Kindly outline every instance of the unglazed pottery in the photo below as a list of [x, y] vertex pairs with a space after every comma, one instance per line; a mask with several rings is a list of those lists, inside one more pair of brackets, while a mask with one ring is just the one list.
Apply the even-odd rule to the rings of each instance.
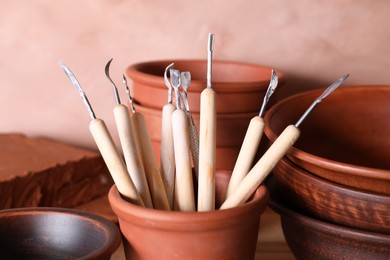
[[[264, 66], [239, 62], [229, 61], [213, 61], [212, 80], [212, 86], [217, 94], [216, 105], [217, 113], [241, 113], [259, 111], [271, 77], [271, 68]], [[165, 68], [171, 63], [174, 63], [174, 68], [183, 71], [189, 71], [191, 74], [191, 83], [188, 89], [188, 100], [191, 111], [198, 114], [200, 110], [200, 94], [206, 86], [206, 82], [207, 60], [166, 60], [164, 61], [153, 61], [134, 64], [128, 67], [126, 71], [127, 75], [132, 81], [132, 92], [133, 98], [143, 106], [153, 108], [161, 109], [167, 102], [167, 89], [163, 77]], [[276, 70], [276, 72], [279, 77], [279, 87], [283, 85], [286, 80], [284, 74]], [[270, 103], [275, 102], [271, 98]]]
[[0, 259], [109, 259], [119, 246], [121, 241], [120, 232], [118, 228], [115, 224], [104, 218], [85, 211], [71, 209], [53, 208], [19, 208], [0, 211]]
[[[259, 113], [257, 112], [250, 113], [224, 114], [217, 114], [216, 158], [216, 168], [223, 170], [232, 170], [236, 161], [248, 126], [251, 119]], [[152, 140], [156, 156], [159, 160], [160, 154], [161, 131], [162, 119], [162, 111], [159, 109], [154, 109], [135, 104], [135, 107], [137, 111], [143, 114]], [[200, 117], [199, 113], [192, 113], [195, 124], [199, 133], [199, 123]]]
[[[125, 238], [124, 246], [127, 259], [170, 259], [254, 259], [258, 234], [260, 217], [268, 202], [268, 192], [263, 184], [257, 190], [252, 198], [246, 203], [238, 207], [224, 210], [216, 210], [204, 212], [183, 212], [158, 210], [143, 208], [132, 204], [122, 199], [114, 185], [109, 193], [109, 201], [114, 212], [118, 217], [121, 230]], [[216, 175], [216, 205], [220, 205], [226, 191], [231, 172], [219, 171]]]
[[[390, 195], [390, 86], [354, 86], [346, 87], [342, 86], [320, 103], [303, 123], [301, 127], [301, 136], [286, 155], [291, 161], [310, 172], [323, 178], [345, 185], [367, 191]], [[288, 124], [294, 124], [313, 101], [322, 93], [323, 89], [310, 91], [292, 96], [281, 101], [268, 110], [265, 116], [265, 133], [272, 143]]]
[[321, 221], [301, 213], [282, 200], [272, 190], [271, 194], [270, 207], [280, 215], [283, 232], [287, 243], [294, 256], [298, 259], [373, 259], [379, 260], [390, 259], [390, 236], [377, 233], [358, 230]]
[[307, 213], [320, 219], [340, 225], [346, 226], [362, 230], [371, 231], [390, 235], [390, 196], [377, 194], [359, 190], [330, 182], [317, 176], [313, 175], [293, 164], [288, 159], [283, 158], [274, 169], [275, 186], [280, 193], [282, 197], [289, 205], [293, 205]]

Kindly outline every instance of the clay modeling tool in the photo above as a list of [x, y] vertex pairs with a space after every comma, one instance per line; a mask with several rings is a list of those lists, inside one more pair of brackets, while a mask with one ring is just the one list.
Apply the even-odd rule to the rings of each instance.
[[172, 126], [173, 134], [174, 152], [176, 169], [175, 184], [175, 198], [177, 205], [179, 211], [195, 211], [195, 203], [192, 173], [190, 150], [189, 131], [188, 122], [186, 114], [181, 108], [179, 89], [181, 81], [179, 70], [170, 69], [171, 84], [173, 87], [175, 92], [176, 108], [172, 115]]
[[174, 197], [175, 175], [175, 161], [173, 140], [172, 119], [172, 114], [176, 109], [172, 102], [172, 87], [169, 81], [168, 76], [168, 71], [175, 65], [172, 63], [166, 67], [164, 74], [164, 82], [168, 89], [168, 103], [163, 106], [162, 113], [161, 143], [160, 152], [160, 168], [163, 181], [170, 207], [172, 210], [174, 207]]
[[[130, 117], [132, 121], [140, 150], [142, 159], [149, 188], [153, 203], [154, 208], [157, 209], [170, 210], [170, 208], [167, 196], [162, 179], [159, 167], [154, 153], [152, 144], [150, 136], [147, 127], [144, 116], [140, 113], [134, 109]], [[128, 94], [130, 102], [132, 101], [129, 88], [126, 80], [124, 80], [126, 91]]]
[[130, 176], [122, 159], [117, 150], [104, 121], [96, 117], [86, 95], [80, 85], [76, 78], [67, 66], [61, 63], [60, 66], [71, 81], [73, 85], [79, 92], [90, 114], [91, 120], [89, 128], [97, 146], [117, 187], [120, 194], [128, 201], [143, 207], [144, 205], [141, 198]]
[[317, 105], [344, 82], [349, 75], [348, 74], [343, 76], [327, 88], [310, 106], [296, 123], [295, 125], [288, 125], [285, 129], [265, 153], [233, 192], [222, 205], [221, 209], [231, 208], [239, 205], [245, 202], [254, 192], [268, 175], [274, 167], [299, 137], [300, 134], [299, 127], [302, 122]]
[[136, 138], [130, 117], [129, 111], [127, 106], [121, 103], [117, 88], [115, 84], [111, 78], [109, 74], [110, 65], [113, 59], [110, 59], [106, 65], [105, 69], [105, 73], [113, 88], [116, 104], [113, 111], [121, 145], [127, 168], [128, 172], [133, 180], [134, 184], [142, 199], [144, 203], [147, 208], [153, 208], [153, 206], [142, 160], [141, 154], [135, 140]]
[[190, 144], [192, 158], [195, 172], [195, 176], [198, 178], [199, 156], [199, 142], [198, 131], [193, 119], [192, 114], [190, 111], [190, 109], [187, 97], [187, 91], [189, 87], [191, 80], [191, 73], [189, 72], [181, 72], [181, 83], [183, 90], [183, 92], [181, 92], [182, 96], [183, 106], [185, 110], [188, 120], [189, 124], [189, 128]]
[[210, 33], [208, 40], [207, 80], [207, 87], [201, 92], [200, 111], [200, 120], [199, 143], [199, 159], [198, 194], [198, 211], [209, 211], [215, 209], [215, 175], [216, 153], [216, 95], [211, 85], [212, 69], [212, 56], [214, 40], [214, 35]]
[[276, 89], [278, 82], [278, 77], [273, 69], [272, 72], [271, 79], [260, 110], [259, 115], [252, 118], [249, 125], [241, 147], [237, 160], [233, 169], [232, 174], [228, 187], [226, 197], [228, 197], [240, 183], [244, 178], [249, 171], [252, 164], [260, 143], [263, 133], [264, 125], [264, 121], [262, 117], [265, 111], [266, 106], [270, 97]]

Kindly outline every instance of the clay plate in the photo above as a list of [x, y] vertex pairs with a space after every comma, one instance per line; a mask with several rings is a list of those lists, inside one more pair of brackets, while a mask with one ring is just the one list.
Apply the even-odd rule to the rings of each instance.
[[[297, 142], [289, 151], [286, 156], [296, 164], [312, 173], [334, 182], [368, 191], [390, 195], [390, 86], [354, 86], [348, 87], [342, 86], [321, 102], [304, 122], [301, 126], [301, 135]], [[314, 100], [322, 93], [323, 89], [306, 92], [292, 96], [281, 101], [268, 110], [265, 116], [265, 134], [273, 142], [276, 138], [288, 124], [294, 124]]]
[[0, 211], [0, 259], [109, 259], [121, 243], [121, 239], [119, 230], [115, 224], [101, 217], [85, 211], [71, 209], [53, 208], [21, 208]]
[[350, 228], [340, 226], [321, 221], [305, 215], [289, 206], [278, 197], [276, 191], [271, 191], [270, 207], [280, 215], [283, 232], [287, 243], [294, 256], [298, 259], [390, 259], [390, 236], [371, 232], [362, 231]]
[[376, 194], [362, 191], [333, 183], [309, 173], [290, 162], [287, 158], [283, 158], [273, 170], [277, 190], [278, 190], [285, 201], [311, 215], [323, 220], [341, 225], [363, 230], [387, 234], [390, 234], [390, 216], [389, 212], [390, 206], [390, 196]]

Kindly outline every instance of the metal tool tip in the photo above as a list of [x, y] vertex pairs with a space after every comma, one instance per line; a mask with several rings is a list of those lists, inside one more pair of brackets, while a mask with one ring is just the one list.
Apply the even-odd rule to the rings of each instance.
[[208, 49], [209, 51], [213, 51], [214, 47], [214, 35], [213, 33], [209, 33], [208, 40]]

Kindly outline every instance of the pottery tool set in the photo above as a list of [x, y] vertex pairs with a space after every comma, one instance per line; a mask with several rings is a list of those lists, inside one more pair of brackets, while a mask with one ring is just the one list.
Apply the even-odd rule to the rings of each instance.
[[[164, 82], [168, 89], [168, 99], [162, 110], [161, 142], [160, 151], [160, 165], [158, 165], [143, 114], [135, 109], [126, 78], [123, 74], [123, 80], [129, 99], [131, 109], [121, 103], [117, 88], [109, 74], [109, 69], [112, 59], [106, 64], [105, 73], [113, 88], [116, 104], [114, 108], [114, 115], [124, 159], [117, 150], [110, 134], [103, 120], [96, 118], [88, 99], [77, 80], [70, 70], [63, 63], [61, 66], [82, 97], [91, 117], [90, 130], [106, 164], [120, 193], [126, 200], [143, 207], [166, 210], [189, 211], [211, 211], [216, 209], [215, 200], [216, 142], [217, 129], [216, 94], [212, 86], [212, 59], [214, 40], [214, 35], [210, 33], [208, 38], [207, 79], [207, 84], [200, 96], [200, 119], [199, 136], [191, 113], [187, 98], [187, 91], [191, 82], [191, 75], [189, 71], [181, 72], [174, 68], [174, 63], [169, 64], [165, 69], [164, 76]], [[246, 202], [299, 137], [300, 133], [299, 126], [314, 108], [318, 104], [344, 82], [348, 75], [342, 77], [326, 89], [312, 104], [295, 124], [287, 126], [277, 139], [261, 157], [251, 169], [262, 137], [264, 126], [263, 116], [268, 102], [278, 84], [278, 77], [272, 69], [271, 79], [260, 110], [259, 114], [251, 119], [234, 167], [228, 187], [225, 200], [220, 209], [232, 208]], [[174, 93], [174, 106], [172, 89]]]

